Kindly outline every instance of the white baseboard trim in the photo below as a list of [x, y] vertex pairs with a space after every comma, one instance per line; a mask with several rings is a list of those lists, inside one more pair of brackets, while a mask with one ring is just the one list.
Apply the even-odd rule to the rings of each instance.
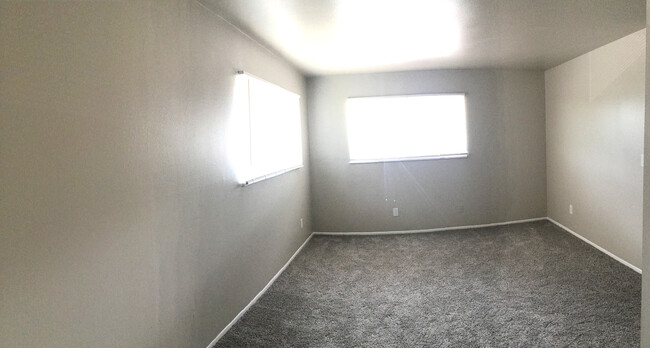
[[271, 279], [266, 285], [235, 317], [216, 337], [206, 348], [213, 348], [216, 344], [229, 330], [258, 300], [268, 289], [283, 272], [307, 244], [311, 240], [313, 233], [309, 235], [309, 236], [296, 251], [284, 265]]
[[546, 219], [559, 227], [585, 242], [590, 245], [609, 256], [615, 260], [630, 268], [640, 274], [642, 274], [642, 270], [619, 257], [609, 251], [586, 238], [565, 226], [554, 220], [548, 217]]
[[485, 224], [473, 225], [457, 226], [428, 229], [412, 230], [390, 231], [355, 232], [313, 232], [314, 235], [385, 235], [409, 234], [422, 233], [426, 233], [446, 231], [455, 230], [499, 226], [522, 223], [546, 220], [546, 217], [538, 217], [540, 218], [535, 218], [502, 222]]

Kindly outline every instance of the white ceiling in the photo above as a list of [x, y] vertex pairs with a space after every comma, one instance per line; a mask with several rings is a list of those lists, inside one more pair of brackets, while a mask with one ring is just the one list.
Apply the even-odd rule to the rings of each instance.
[[645, 27], [646, 0], [200, 0], [207, 6], [257, 40], [284, 56], [308, 75], [424, 69], [498, 67], [547, 69]]

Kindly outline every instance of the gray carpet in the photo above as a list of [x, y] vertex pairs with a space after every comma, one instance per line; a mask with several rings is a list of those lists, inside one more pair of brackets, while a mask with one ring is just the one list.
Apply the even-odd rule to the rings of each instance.
[[315, 236], [286, 270], [260, 299], [218, 343], [217, 347], [505, 347], [639, 347], [640, 338], [641, 276], [597, 250], [546, 221], [497, 227], [421, 234], [384, 236]]

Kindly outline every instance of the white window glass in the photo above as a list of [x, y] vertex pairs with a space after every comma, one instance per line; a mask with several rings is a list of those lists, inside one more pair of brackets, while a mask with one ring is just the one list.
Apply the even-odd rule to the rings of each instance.
[[248, 147], [248, 151], [240, 151], [240, 155], [248, 157], [244, 161], [240, 161], [239, 179], [242, 184], [248, 184], [298, 168], [302, 166], [302, 147], [300, 107], [299, 96], [268, 82], [253, 77], [245, 74], [240, 74], [238, 78], [245, 79], [244, 83], [238, 83], [247, 88], [247, 98], [241, 100], [248, 103], [248, 107], [239, 109], [245, 111], [239, 116], [248, 118], [247, 126]]
[[467, 157], [467, 142], [465, 94], [441, 94], [439, 95], [425, 95], [349, 98], [346, 105], [348, 138], [350, 161], [354, 163], [408, 160], [462, 157]]

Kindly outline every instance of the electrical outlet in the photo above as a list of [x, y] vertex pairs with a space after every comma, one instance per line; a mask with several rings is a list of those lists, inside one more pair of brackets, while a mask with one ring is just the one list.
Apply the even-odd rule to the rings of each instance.
[[569, 214], [572, 215], [573, 215], [573, 205], [571, 204], [569, 204]]
[[393, 217], [397, 217], [399, 215], [398, 208], [393, 208]]

